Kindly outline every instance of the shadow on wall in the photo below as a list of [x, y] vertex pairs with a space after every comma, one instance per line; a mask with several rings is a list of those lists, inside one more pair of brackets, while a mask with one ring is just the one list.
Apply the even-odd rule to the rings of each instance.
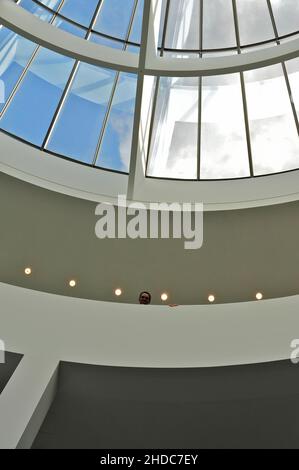
[[54, 401], [33, 445], [34, 449], [61, 448], [132, 448], [179, 448], [183, 449], [202, 448], [299, 448], [299, 432], [297, 424], [299, 419], [299, 368], [288, 361], [280, 361], [255, 365], [210, 368], [182, 369], [153, 369], [112, 367], [84, 365], [64, 362], [60, 364], [58, 392]]
[[22, 354], [19, 354], [5, 351], [3, 354], [3, 352], [0, 344], [0, 394], [3, 391], [10, 378], [11, 378], [19, 364], [23, 356]]

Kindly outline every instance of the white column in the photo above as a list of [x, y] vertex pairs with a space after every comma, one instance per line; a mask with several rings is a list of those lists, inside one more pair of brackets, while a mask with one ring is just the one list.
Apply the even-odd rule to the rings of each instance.
[[55, 396], [57, 384], [58, 366], [58, 360], [40, 355], [33, 356], [25, 355], [22, 359], [0, 396], [0, 449], [11, 449], [18, 448], [29, 449], [31, 446]]
[[162, 4], [161, 0], [152, 0], [145, 4], [143, 15], [141, 43], [139, 58], [139, 69], [136, 98], [135, 103], [135, 111], [132, 142], [127, 198], [131, 200], [135, 199], [135, 189], [144, 183], [144, 167], [146, 152], [146, 141], [148, 134], [148, 127], [144, 128], [144, 123], [146, 119], [144, 115], [149, 113], [150, 99], [150, 94], [148, 89], [144, 92], [144, 84], [148, 87], [153, 87], [154, 81], [153, 77], [145, 77], [144, 73], [149, 61], [155, 59], [157, 55], [157, 47]]

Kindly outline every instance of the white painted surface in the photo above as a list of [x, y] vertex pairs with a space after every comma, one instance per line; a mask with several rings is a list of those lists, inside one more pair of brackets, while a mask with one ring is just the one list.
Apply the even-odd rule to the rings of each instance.
[[119, 194], [126, 194], [127, 188], [128, 176], [121, 174], [90, 167], [70, 161], [51, 155], [0, 132], [0, 171], [38, 186], [61, 193], [93, 201], [112, 200]]
[[54, 397], [55, 383], [50, 379], [55, 377], [58, 364], [56, 360], [42, 353], [39, 355], [27, 355], [23, 358], [6, 386], [0, 396], [0, 449], [14, 449], [18, 446], [20, 448], [30, 448], [43, 421]]
[[159, 306], [146, 306], [98, 302], [59, 296], [29, 290], [1, 283], [0, 337], [5, 343], [7, 350], [23, 353], [24, 357], [0, 396], [0, 449], [30, 448], [55, 395], [58, 364], [61, 360], [92, 364], [137, 367], [209, 367], [272, 361], [290, 358], [292, 339], [299, 337], [299, 296], [251, 303], [177, 307]]
[[[227, 210], [270, 205], [299, 200], [299, 170], [281, 174], [262, 177], [224, 181], [179, 181], [145, 178], [142, 157], [143, 153], [139, 151], [137, 160], [134, 187], [134, 200], [146, 202], [157, 201], [197, 201], [205, 203], [205, 210]], [[128, 176], [116, 173], [89, 167], [48, 154], [9, 136], [0, 132], [0, 171], [35, 185], [64, 194], [93, 201], [106, 201], [112, 203], [117, 203], [117, 194], [127, 194]]]
[[1, 308], [0, 317], [0, 338], [5, 341], [7, 350], [33, 356], [39, 356], [83, 363], [104, 365], [150, 367], [205, 367], [252, 363], [289, 359], [291, 351], [290, 344], [293, 339], [299, 337], [299, 296], [280, 299], [231, 304], [171, 307], [165, 306], [145, 306], [99, 302], [60, 296], [33, 291], [0, 283]]

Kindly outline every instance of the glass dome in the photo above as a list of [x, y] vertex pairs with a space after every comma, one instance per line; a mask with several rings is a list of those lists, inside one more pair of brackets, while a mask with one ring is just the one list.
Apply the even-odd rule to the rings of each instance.
[[[0, 32], [0, 77], [5, 87], [5, 100], [0, 105], [0, 128], [3, 132], [18, 138], [48, 153], [95, 167], [129, 174], [134, 125], [142, 126], [140, 120], [146, 116], [148, 135], [144, 164], [146, 177], [191, 180], [210, 180], [246, 178], [299, 169], [298, 111], [299, 107], [299, 58], [274, 62], [267, 66], [232, 73], [212, 74], [197, 72], [190, 74], [182, 69], [176, 73], [144, 72], [140, 65], [130, 72], [111, 67], [100, 67], [46, 48], [1, 25]], [[293, 0], [161, 0], [161, 5], [156, 46], [157, 57], [162, 61], [179, 60], [184, 64], [188, 58], [203, 61], [224, 56], [239, 56], [250, 50], [268, 50], [299, 37], [299, 1]], [[144, 0], [19, 0], [18, 6], [58, 28], [95, 43], [117, 49], [122, 54], [136, 56], [140, 49]], [[138, 82], [144, 87], [142, 100], [136, 100]]]
[[118, 49], [123, 49], [132, 52], [139, 52], [141, 36], [141, 28], [144, 0], [54, 0], [20, 0], [19, 5], [44, 21], [51, 22], [56, 27], [93, 42]]
[[193, 55], [208, 56], [213, 53], [224, 54], [241, 52], [285, 40], [299, 34], [299, 4], [297, 0], [185, 0], [164, 0], [160, 31], [159, 46], [162, 54], [177, 55], [181, 57]]

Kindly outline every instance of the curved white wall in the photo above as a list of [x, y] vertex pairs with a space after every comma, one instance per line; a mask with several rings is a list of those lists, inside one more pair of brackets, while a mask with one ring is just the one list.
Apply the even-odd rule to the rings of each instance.
[[48, 358], [57, 362], [61, 360], [92, 364], [140, 367], [206, 367], [265, 362], [290, 358], [291, 351], [290, 344], [294, 338], [299, 338], [299, 296], [258, 302], [200, 306], [181, 306], [172, 308], [167, 306], [145, 306], [99, 302], [66, 297], [29, 290], [0, 283], [1, 308], [0, 315], [0, 337], [5, 343], [7, 350], [22, 353], [26, 356]]

